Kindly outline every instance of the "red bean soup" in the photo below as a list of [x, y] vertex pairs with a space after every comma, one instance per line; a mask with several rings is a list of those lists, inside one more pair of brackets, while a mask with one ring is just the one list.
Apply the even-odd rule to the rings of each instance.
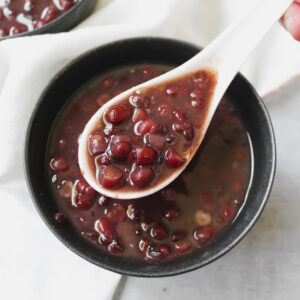
[[0, 37], [11, 36], [38, 28], [52, 21], [56, 18], [64, 13], [76, 4], [77, 0], [0, 0]]
[[[132, 200], [111, 199], [96, 192], [82, 177], [78, 164], [78, 139], [90, 117], [107, 101], [121, 92], [170, 70], [170, 66], [154, 65], [137, 65], [118, 69], [92, 80], [74, 94], [57, 119], [50, 134], [47, 158], [50, 186], [60, 211], [53, 217], [60, 223], [71, 223], [81, 237], [114, 255], [119, 255], [133, 259], [151, 261], [169, 260], [193, 251], [198, 251], [216, 239], [234, 220], [245, 202], [251, 175], [251, 149], [246, 130], [233, 105], [225, 98], [221, 101], [200, 148], [189, 165], [177, 179], [167, 187], [153, 195], [144, 198]], [[201, 119], [205, 114], [211, 90], [214, 86], [214, 75], [207, 71], [201, 71], [162, 87], [148, 90], [146, 97], [143, 92], [132, 95], [129, 100], [122, 103], [106, 112], [104, 121], [100, 121], [100, 126], [92, 134], [88, 145], [91, 165], [100, 183], [109, 188], [141, 189], [155, 183], [159, 176], [165, 176], [184, 163], [184, 153], [193, 147], [201, 124]]]

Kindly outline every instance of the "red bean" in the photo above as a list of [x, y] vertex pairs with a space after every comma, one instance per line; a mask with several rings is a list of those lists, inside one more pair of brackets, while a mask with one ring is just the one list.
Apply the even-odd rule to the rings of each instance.
[[171, 221], [177, 218], [180, 214], [180, 212], [178, 208], [176, 207], [171, 207], [173, 208], [169, 208], [166, 212], [164, 216], [165, 216], [165, 218]]
[[193, 81], [197, 84], [199, 88], [203, 89], [207, 88], [210, 82], [210, 79], [208, 75], [205, 71], [200, 71], [193, 75]]
[[72, 194], [73, 182], [69, 180], [64, 180], [61, 185], [61, 186], [58, 191], [59, 195], [62, 197], [68, 199], [66, 198], [71, 198]]
[[203, 100], [205, 98], [204, 91], [199, 89], [195, 89], [190, 93], [190, 97], [193, 99], [199, 100]]
[[242, 196], [236, 196], [233, 201], [234, 204], [238, 206], [242, 204], [244, 200]]
[[134, 111], [132, 119], [134, 123], [136, 123], [145, 119], [146, 119], [146, 115], [147, 116], [145, 111], [144, 110], [140, 108], [136, 108]]
[[53, 158], [50, 162], [50, 166], [52, 169], [53, 170], [57, 172], [63, 172], [69, 169], [69, 165], [66, 159], [65, 158], [57, 157], [55, 158]]
[[128, 164], [131, 165], [135, 162], [136, 158], [136, 153], [135, 151], [131, 151], [128, 156], [127, 161]]
[[131, 144], [130, 144], [126, 142], [120, 142], [113, 144], [111, 147], [111, 152], [114, 158], [118, 159], [119, 160], [126, 160], [128, 156], [131, 151], [132, 147]]
[[110, 166], [106, 166], [108, 167], [103, 167], [100, 172], [100, 179], [99, 177], [100, 184], [107, 188], [111, 188], [114, 187], [118, 184], [119, 184], [123, 176], [122, 172], [118, 169], [116, 167]]
[[170, 145], [175, 145], [177, 141], [177, 137], [172, 134], [168, 133], [165, 138], [167, 143]]
[[64, 8], [62, 9], [66, 10], [70, 9], [73, 5], [74, 7], [74, 2], [70, 0], [60, 0], [60, 5]]
[[64, 149], [65, 149], [67, 145], [67, 141], [64, 139], [60, 139], [58, 142], [58, 147], [63, 150]]
[[103, 195], [100, 195], [99, 200], [98, 198], [98, 203], [100, 206], [104, 206], [103, 207], [108, 205], [110, 201], [111, 200], [107, 197]]
[[63, 224], [65, 222], [65, 218], [63, 213], [58, 212], [58, 213], [55, 214], [55, 221], [61, 224]]
[[190, 106], [195, 109], [199, 110], [203, 108], [204, 106], [204, 105], [203, 101], [198, 99], [195, 99], [190, 101]]
[[81, 234], [86, 237], [92, 240], [93, 241], [97, 241], [99, 238], [99, 233], [98, 233], [94, 231], [82, 231]]
[[88, 196], [92, 198], [96, 193], [96, 191], [85, 181], [79, 181], [76, 186], [76, 188], [77, 192], [82, 194], [86, 196]]
[[185, 159], [183, 158], [178, 154], [175, 151], [171, 150], [167, 150], [165, 154], [165, 160], [168, 167], [172, 168], [176, 168], [184, 164], [185, 163]]
[[144, 167], [138, 167], [131, 173], [130, 177], [132, 182], [133, 182], [134, 186], [140, 187], [144, 187], [148, 185], [152, 181], [154, 177], [154, 173], [152, 169]]
[[182, 123], [186, 122], [187, 119], [185, 115], [182, 111], [178, 110], [173, 110], [172, 114], [175, 121], [180, 122], [178, 123]]
[[115, 143], [122, 142], [126, 142], [130, 144], [133, 142], [133, 136], [125, 134], [118, 134], [114, 136], [113, 136], [111, 140], [111, 143]]
[[172, 125], [172, 129], [176, 132], [183, 134], [185, 136], [188, 141], [192, 140], [194, 136], [194, 132], [193, 125], [189, 123], [173, 123]]
[[167, 230], [166, 227], [161, 224], [156, 224], [151, 228], [150, 233], [151, 237], [152, 237], [157, 240], [161, 240], [166, 238], [167, 234]]
[[7, 30], [3, 28], [4, 29], [0, 29], [0, 37], [8, 36], [9, 34], [8, 30]]
[[101, 135], [100, 134], [96, 134], [89, 137], [88, 146], [88, 148], [90, 155], [98, 155], [105, 152], [107, 145], [105, 138]]
[[148, 108], [150, 104], [149, 98], [142, 95], [138, 94], [135, 94], [129, 97], [129, 101], [133, 106], [140, 107]]
[[215, 235], [215, 231], [213, 227], [209, 226], [204, 226], [206, 227], [200, 227], [194, 231], [194, 238], [198, 243], [202, 245], [206, 244], [211, 241], [214, 237]]
[[81, 194], [78, 194], [75, 199], [76, 204], [78, 208], [78, 209], [82, 210], [86, 210], [90, 208], [91, 208], [92, 204], [92, 198], [89, 196]]
[[138, 135], [142, 135], [143, 136], [147, 133], [154, 133], [158, 130], [159, 126], [160, 125], [156, 122], [150, 119], [142, 121], [138, 124], [136, 131]]
[[139, 241], [138, 248], [144, 255], [146, 253], [147, 249], [150, 244], [150, 239], [148, 238], [143, 238]]
[[50, 5], [44, 9], [43, 12], [43, 18], [44, 22], [48, 23], [54, 19], [55, 18], [55, 14], [57, 10], [57, 9], [54, 5]]
[[137, 164], [141, 165], [146, 166], [154, 164], [157, 156], [157, 152], [152, 148], [148, 146], [143, 146], [142, 148], [138, 148], [136, 151], [137, 155]]
[[102, 81], [101, 86], [103, 89], [107, 89], [111, 87], [112, 87], [112, 86], [115, 82], [115, 81], [114, 77], [111, 76], [106, 78]]
[[97, 159], [97, 163], [101, 166], [107, 165], [111, 163], [111, 161], [109, 157], [105, 154], [100, 155]]
[[228, 206], [225, 206], [222, 210], [221, 215], [227, 220], [229, 220], [233, 218], [235, 214], [235, 210], [231, 207], [227, 205]]
[[173, 86], [171, 86], [167, 88], [165, 92], [168, 96], [173, 96], [177, 95], [177, 88]]
[[158, 250], [165, 256], [169, 255], [171, 253], [171, 249], [169, 245], [163, 244], [161, 245], [159, 245]]
[[174, 232], [173, 232], [171, 236], [171, 238], [172, 242], [177, 242], [183, 240], [186, 236], [186, 231], [182, 230], [178, 230]]
[[190, 248], [190, 242], [179, 242], [174, 245], [176, 250], [178, 250], [176, 251], [182, 254], [187, 252]]
[[130, 106], [125, 104], [120, 104], [109, 108], [109, 110], [105, 113], [105, 117], [108, 122], [114, 125], [120, 125], [120, 124], [125, 122], [126, 121], [131, 117], [132, 113]]
[[148, 220], [146, 221], [145, 221], [140, 224], [143, 231], [148, 233], [148, 231], [149, 233], [151, 229], [156, 223], [156, 222], [152, 220]]
[[144, 141], [146, 144], [150, 144], [153, 148], [159, 151], [163, 150], [166, 146], [167, 145], [166, 141], [164, 137], [158, 134], [155, 134], [149, 133], [144, 136]]
[[110, 243], [113, 241], [114, 237], [114, 233], [113, 228], [110, 222], [107, 218], [99, 218], [95, 223], [95, 228], [103, 237], [102, 241], [105, 242]]
[[140, 219], [141, 213], [140, 209], [137, 208], [135, 204], [129, 204], [127, 208], [127, 214], [128, 218], [132, 220], [137, 221]]
[[123, 251], [123, 247], [120, 242], [116, 239], [114, 240], [110, 243], [108, 247], [108, 251], [112, 253], [117, 254]]
[[142, 75], [146, 78], [148, 78], [152, 77], [153, 73], [152, 69], [150, 68], [143, 68], [141, 71]]
[[118, 134], [119, 130], [117, 128], [110, 126], [106, 126], [103, 131], [104, 134], [109, 137], [113, 135], [114, 135]]
[[163, 102], [159, 103], [159, 104], [157, 108], [157, 112], [160, 117], [168, 117], [171, 113], [171, 104], [167, 102]]
[[146, 254], [147, 258], [153, 260], [158, 261], [163, 259], [164, 258], [164, 254], [156, 247], [151, 245], [147, 248]]

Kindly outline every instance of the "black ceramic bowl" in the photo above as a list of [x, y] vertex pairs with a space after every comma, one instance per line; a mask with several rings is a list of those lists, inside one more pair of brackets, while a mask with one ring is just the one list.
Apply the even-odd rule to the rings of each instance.
[[0, 41], [3, 40], [16, 37], [35, 35], [39, 34], [52, 33], [63, 32], [69, 30], [78, 24], [86, 18], [93, 10], [95, 6], [97, 0], [78, 0], [78, 3], [71, 8], [63, 14], [52, 21], [50, 23], [46, 24], [40, 28], [34, 29], [35, 30], [25, 32], [12, 36], [3, 37], [2, 39], [0, 36]]
[[253, 88], [243, 76], [239, 74], [232, 83], [228, 91], [228, 95], [239, 112], [248, 132], [253, 148], [253, 176], [247, 200], [240, 213], [231, 226], [216, 240], [206, 248], [180, 257], [170, 261], [150, 263], [129, 260], [125, 258], [111, 255], [88, 242], [79, 236], [71, 225], [62, 225], [54, 221], [54, 215], [58, 209], [54, 200], [52, 199], [46, 170], [47, 166], [46, 161], [47, 141], [51, 127], [63, 106], [71, 95], [81, 86], [92, 78], [113, 68], [117, 68], [124, 65], [142, 63], [159, 63], [177, 66], [189, 59], [200, 51], [199, 47], [179, 41], [157, 38], [139, 38], [120, 41], [103, 46], [93, 50], [78, 58], [65, 68], [52, 80], [43, 93], [33, 113], [28, 129], [25, 152], [25, 164], [27, 181], [34, 202], [41, 216], [52, 231], [66, 246], [85, 259], [97, 265], [122, 274], [149, 277], [167, 276], [187, 272], [204, 266], [220, 257], [236, 245], [252, 228], [262, 212], [270, 193], [275, 171], [275, 162], [276, 158], [274, 137], [271, 122], [265, 107], [261, 100]]

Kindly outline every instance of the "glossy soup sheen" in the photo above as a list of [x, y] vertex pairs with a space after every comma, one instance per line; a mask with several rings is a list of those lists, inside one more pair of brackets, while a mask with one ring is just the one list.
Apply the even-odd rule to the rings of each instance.
[[0, 37], [17, 35], [18, 34], [38, 28], [52, 21], [56, 18], [64, 13], [72, 7], [73, 7], [77, 0], [0, 0]]
[[[76, 92], [54, 125], [49, 140], [49, 151], [47, 155], [47, 164], [49, 172], [49, 180], [59, 211], [54, 217], [60, 223], [71, 223], [79, 234], [99, 248], [104, 249], [113, 255], [121, 255], [129, 258], [148, 261], [156, 261], [173, 259], [180, 255], [201, 249], [218, 237], [233, 221], [244, 203], [251, 173], [251, 152], [247, 133], [234, 107], [226, 98], [222, 100], [201, 146], [191, 163], [178, 179], [161, 191], [145, 198], [134, 200], [113, 200], [97, 193], [84, 181], [79, 169], [77, 156], [78, 138], [85, 124], [100, 106], [115, 95], [133, 86], [167, 71], [170, 67], [158, 65], [138, 65], [115, 70], [91, 81]], [[173, 142], [171, 137], [166, 143]]]

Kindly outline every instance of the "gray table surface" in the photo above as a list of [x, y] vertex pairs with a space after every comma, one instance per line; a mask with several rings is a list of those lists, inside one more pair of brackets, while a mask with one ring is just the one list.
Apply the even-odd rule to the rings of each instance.
[[267, 300], [289, 300], [300, 299], [300, 176], [300, 78], [278, 93], [271, 95], [265, 99], [273, 122], [277, 143], [278, 156], [276, 177], [272, 193], [267, 206], [259, 221], [253, 229], [239, 245], [226, 255], [217, 261], [199, 270], [187, 274], [174, 277], [154, 279], [123, 277], [113, 299], [129, 300], [138, 299], [148, 300], [157, 299], [209, 299], [216, 300], [220, 299]]

